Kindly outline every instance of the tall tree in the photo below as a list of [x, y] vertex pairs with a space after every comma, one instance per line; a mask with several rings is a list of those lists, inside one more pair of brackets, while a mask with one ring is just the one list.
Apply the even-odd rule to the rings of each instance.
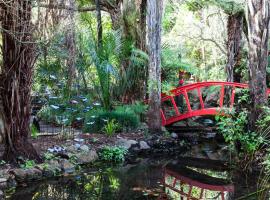
[[97, 24], [97, 41], [98, 45], [97, 45], [99, 50], [101, 50], [102, 46], [102, 34], [103, 30], [102, 23], [101, 11], [100, 0], [95, 0], [96, 8]]
[[147, 17], [146, 15], [147, 23], [148, 49], [149, 57], [149, 67], [148, 74], [149, 72], [148, 86], [149, 98], [148, 121], [148, 125], [151, 132], [161, 132], [161, 119], [160, 115], [161, 101], [161, 31], [161, 27], [163, 7], [163, 0], [158, 0], [154, 1], [152, 0], [148, 0], [147, 3]]
[[229, 82], [240, 82], [240, 76], [237, 70], [240, 67], [241, 63], [241, 43], [242, 39], [243, 23], [243, 19], [244, 13], [242, 12], [239, 12], [231, 14], [228, 16], [227, 27], [227, 37], [228, 35], [227, 42], [227, 65], [226, 63], [227, 81]]
[[68, 24], [66, 34], [66, 44], [68, 52], [67, 64], [68, 70], [68, 82], [67, 80], [68, 91], [70, 92], [74, 79], [76, 75], [76, 70], [75, 66], [76, 58], [76, 49], [75, 30], [75, 18], [74, 20], [75, 14], [74, 10], [75, 8], [75, 0], [69, 0], [70, 7], [74, 9], [69, 10], [68, 13]]
[[260, 114], [262, 107], [266, 104], [267, 100], [266, 91], [266, 69], [268, 62], [268, 47], [269, 33], [270, 11], [270, 4], [269, 0], [248, 0], [247, 13], [248, 31], [249, 53], [249, 83], [251, 103], [250, 128], [253, 130], [255, 129], [255, 124]]
[[3, 64], [1, 72], [0, 85], [0, 93], [3, 105], [5, 145], [4, 159], [15, 163], [19, 155], [30, 159], [40, 159], [32, 144], [28, 141], [28, 137], [30, 130], [31, 98], [31, 87], [32, 83], [33, 67], [35, 60], [35, 47], [33, 39], [33, 27], [31, 21], [31, 8], [32, 10], [31, 0], [10, 0], [0, 4], [1, 12], [3, 17], [1, 22], [2, 30], [2, 40]]

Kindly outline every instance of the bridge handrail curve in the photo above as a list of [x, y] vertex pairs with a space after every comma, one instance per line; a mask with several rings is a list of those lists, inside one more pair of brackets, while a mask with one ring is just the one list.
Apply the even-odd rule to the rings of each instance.
[[[170, 96], [174, 96], [178, 95], [186, 90], [187, 91], [192, 90], [198, 88], [213, 86], [232, 86], [240, 88], [247, 88], [249, 87], [248, 84], [244, 83], [225, 82], [221, 81], [209, 81], [207, 82], [199, 82], [193, 83], [178, 87], [169, 91], [170, 95], [166, 94], [164, 94], [162, 95], [162, 99], [167, 97]], [[267, 94], [270, 94], [270, 89], [267, 89]], [[167, 99], [163, 99], [165, 100]]]
[[[167, 125], [176, 122], [177, 120], [181, 121], [180, 120], [200, 115], [213, 115], [218, 113], [216, 109], [214, 108], [205, 108], [204, 106], [204, 102], [200, 88], [215, 86], [220, 86], [220, 92], [219, 105], [218, 109], [222, 108], [224, 106], [225, 86], [230, 86], [232, 87], [230, 99], [230, 106], [228, 107], [232, 108], [234, 103], [235, 97], [235, 89], [238, 88], [248, 88], [249, 86], [248, 84], [242, 83], [225, 82], [221, 81], [210, 81], [208, 82], [199, 82], [181, 86], [170, 91], [170, 94], [162, 94], [161, 101], [162, 102], [164, 102], [168, 100], [171, 101], [173, 107], [175, 111], [175, 116], [167, 117], [166, 118], [165, 114], [161, 108], [160, 112], [161, 110], [162, 123], [163, 125]], [[200, 101], [201, 109], [197, 110], [193, 110], [191, 107], [190, 100], [189, 102], [188, 92], [192, 90], [196, 90], [197, 89], [198, 96]], [[180, 113], [175, 102], [174, 97], [179, 96], [183, 94], [186, 104], [187, 104], [188, 112], [184, 113]], [[267, 95], [269, 95], [270, 93], [270, 89], [267, 89]]]

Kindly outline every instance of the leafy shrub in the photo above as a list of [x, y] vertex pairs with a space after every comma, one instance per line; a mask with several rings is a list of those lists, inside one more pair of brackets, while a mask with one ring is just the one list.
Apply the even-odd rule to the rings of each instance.
[[231, 117], [223, 116], [218, 116], [217, 115], [216, 120], [220, 121], [218, 123], [218, 130], [222, 133], [224, 137], [226, 142], [228, 142], [231, 148], [235, 150], [235, 144], [240, 141], [242, 153], [252, 154], [259, 149], [260, 146], [265, 143], [265, 137], [261, 134], [254, 132], [249, 131], [248, 128], [248, 112], [245, 110], [241, 111], [243, 112], [237, 113], [233, 113], [235, 112], [230, 113]]
[[106, 125], [107, 121], [115, 120], [116, 123], [120, 125], [121, 130], [126, 129], [130, 130], [135, 128], [138, 127], [140, 120], [139, 121], [139, 116], [133, 111], [128, 109], [120, 108], [116, 108], [116, 110], [110, 111], [100, 110], [96, 110], [85, 115], [85, 119], [83, 131], [86, 132], [101, 132]]
[[55, 158], [55, 155], [51, 153], [47, 152], [45, 153], [44, 154], [44, 159], [47, 160], [51, 160]]
[[121, 112], [134, 112], [140, 119], [142, 121], [143, 116], [145, 113], [147, 109], [148, 105], [144, 103], [140, 102], [139, 103], [138, 101], [133, 104], [125, 105], [116, 107], [115, 110]]
[[47, 105], [41, 108], [41, 109], [38, 113], [38, 117], [47, 122], [52, 122], [54, 121], [54, 117], [52, 108], [49, 106]]
[[106, 125], [105, 125], [103, 129], [104, 133], [108, 136], [113, 136], [114, 134], [120, 127], [116, 121], [114, 120], [116, 119], [111, 119], [113, 120], [108, 121]]
[[31, 123], [30, 130], [31, 130], [31, 134], [32, 138], [36, 139], [38, 136], [38, 130], [36, 126], [32, 124]]
[[[49, 101], [48, 105], [44, 106], [38, 113], [38, 117], [44, 121], [49, 123], [53, 123], [59, 125], [64, 125], [69, 126], [79, 122], [79, 124], [82, 124], [84, 117], [85, 113], [89, 112], [90, 111], [96, 107], [100, 106], [95, 104], [90, 103], [89, 98], [91, 97], [85, 96], [73, 96], [75, 97], [64, 99], [66, 98], [58, 98], [49, 100]], [[75, 102], [77, 103], [71, 103], [73, 102], [71, 101]]]
[[24, 169], [29, 169], [33, 168], [36, 164], [34, 160], [25, 160], [25, 162], [19, 166]]
[[100, 158], [105, 161], [116, 162], [123, 162], [125, 160], [125, 156], [127, 153], [128, 152], [127, 149], [119, 146], [107, 146], [103, 148], [99, 154]]

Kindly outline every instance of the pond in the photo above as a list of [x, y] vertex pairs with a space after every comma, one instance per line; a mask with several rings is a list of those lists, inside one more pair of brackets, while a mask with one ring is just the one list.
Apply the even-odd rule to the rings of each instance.
[[[137, 199], [141, 200], [164, 199], [224, 199], [237, 199], [241, 196], [245, 196], [256, 190], [256, 184], [251, 187], [248, 183], [247, 179], [242, 180], [238, 180], [240, 176], [235, 175], [236, 173], [227, 169], [225, 165], [216, 161], [197, 159], [182, 159], [171, 160], [165, 159], [161, 160], [155, 159], [142, 159], [139, 163], [120, 166], [100, 167], [102, 166], [91, 167], [91, 170], [84, 169], [80, 175], [72, 176], [64, 176], [57, 179], [37, 182], [22, 186], [18, 186], [15, 190], [6, 196], [6, 199], [15, 200], [48, 200], [76, 199], [88, 200], [126, 200]], [[258, 199], [251, 195], [241, 199]]]

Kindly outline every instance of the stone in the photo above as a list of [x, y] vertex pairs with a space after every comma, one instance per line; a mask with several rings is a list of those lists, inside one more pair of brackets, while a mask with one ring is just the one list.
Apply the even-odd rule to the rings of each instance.
[[171, 137], [177, 139], [178, 137], [178, 135], [177, 134], [173, 132], [172, 134], [171, 132]]
[[30, 168], [32, 169], [28, 169], [24, 172], [26, 172], [26, 179], [29, 180], [38, 180], [42, 178], [42, 171], [38, 170], [40, 169], [34, 168]]
[[217, 135], [216, 134], [215, 132], [205, 132], [207, 133], [202, 133], [202, 137], [208, 139], [213, 138]]
[[66, 151], [68, 152], [75, 153], [77, 150], [77, 148], [73, 145], [66, 147]]
[[70, 174], [75, 172], [75, 166], [67, 160], [64, 159], [60, 161], [60, 165], [62, 172], [67, 173], [65, 174]]
[[149, 127], [148, 126], [146, 123], [141, 123], [138, 129], [136, 130], [143, 132], [148, 132]]
[[48, 151], [51, 153], [57, 153], [65, 151], [65, 148], [58, 146], [55, 146], [48, 148]]
[[56, 168], [60, 169], [60, 165], [58, 161], [56, 160], [49, 160], [47, 164], [49, 164], [47, 165], [53, 168]]
[[150, 146], [144, 141], [140, 141], [139, 146], [140, 144], [140, 149], [142, 150], [146, 150], [150, 149]]
[[82, 145], [80, 148], [80, 150], [85, 152], [89, 152], [90, 149], [89, 148], [87, 145]]
[[76, 154], [78, 164], [87, 164], [93, 162], [98, 159], [98, 155], [96, 151], [92, 150], [88, 152], [86, 153], [87, 152], [83, 152]]
[[3, 199], [4, 199], [4, 193], [1, 189], [0, 191], [0, 200]]
[[76, 148], [76, 150], [80, 149], [81, 145], [79, 143], [76, 143], [75, 145], [74, 143], [74, 147]]
[[208, 158], [212, 160], [220, 160], [220, 155], [216, 152], [206, 152]]
[[129, 140], [122, 138], [121, 138], [117, 140], [116, 143], [117, 146], [120, 146], [125, 148], [128, 149], [133, 145], [136, 145], [138, 142], [134, 140]]
[[15, 178], [18, 182], [21, 182], [25, 180], [27, 175], [25, 170], [18, 168], [13, 170], [12, 169], [11, 173], [14, 174]]
[[55, 175], [57, 173], [61, 171], [61, 167], [58, 161], [56, 160], [52, 160], [48, 161], [46, 164], [45, 163], [46, 167], [44, 167], [43, 171], [43, 175], [46, 177], [51, 177]]
[[8, 179], [10, 177], [9, 172], [10, 168], [6, 168], [8, 169], [4, 169], [0, 170], [0, 177]]
[[75, 138], [74, 141], [76, 142], [83, 143], [84, 141], [84, 139], [79, 138]]
[[0, 183], [7, 182], [7, 179], [5, 178], [0, 178]]
[[204, 119], [202, 123], [206, 126], [213, 126], [214, 125], [214, 121], [210, 119]]
[[7, 187], [8, 183], [8, 179], [4, 178], [0, 178], [0, 188], [2, 189]]

